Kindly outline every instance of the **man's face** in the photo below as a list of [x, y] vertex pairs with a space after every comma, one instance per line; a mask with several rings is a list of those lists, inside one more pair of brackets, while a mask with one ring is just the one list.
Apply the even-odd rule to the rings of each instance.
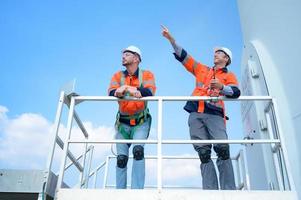
[[122, 55], [122, 65], [125, 66], [129, 65], [137, 61], [137, 57], [134, 53], [126, 51], [126, 53], [125, 51]]
[[215, 52], [214, 57], [214, 64], [222, 64], [226, 65], [227, 61], [228, 63], [229, 57], [222, 51], [219, 50]]

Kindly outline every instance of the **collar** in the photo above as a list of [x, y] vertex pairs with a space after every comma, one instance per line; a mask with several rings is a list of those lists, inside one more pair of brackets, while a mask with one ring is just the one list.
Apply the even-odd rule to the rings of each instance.
[[227, 73], [228, 72], [228, 68], [226, 67], [225, 67], [221, 69], [224, 73]]
[[[228, 73], [228, 68], [226, 67], [222, 67], [224, 68], [220, 68], [216, 71], [220, 71], [220, 70], [225, 73]], [[212, 69], [213, 69], [213, 68], [212, 67]]]
[[[134, 74], [136, 77], [139, 77], [139, 67], [138, 67]], [[123, 73], [125, 76], [128, 76], [129, 74], [127, 70], [124, 70]]]

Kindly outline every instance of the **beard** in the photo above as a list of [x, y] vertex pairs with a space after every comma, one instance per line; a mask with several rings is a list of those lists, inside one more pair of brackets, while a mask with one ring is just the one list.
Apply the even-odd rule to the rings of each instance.
[[122, 65], [126, 67], [127, 66], [132, 64], [132, 62], [125, 60], [123, 62], [122, 60]]

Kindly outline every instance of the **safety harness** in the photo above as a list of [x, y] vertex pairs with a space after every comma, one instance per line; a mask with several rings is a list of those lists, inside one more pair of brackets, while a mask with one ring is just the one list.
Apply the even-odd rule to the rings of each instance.
[[[151, 116], [147, 107], [147, 102], [145, 102], [145, 105], [144, 110], [136, 114], [132, 115], [122, 115], [119, 110], [119, 112], [117, 113], [115, 126], [125, 139], [133, 139], [133, 136], [137, 128], [147, 120], [150, 119], [150, 123], [151, 121]], [[140, 87], [144, 86], [143, 85], [143, 70], [139, 68], [138, 75]], [[121, 70], [120, 74], [121, 72], [120, 86], [123, 86], [125, 82], [125, 76], [123, 72]], [[123, 124], [124, 124], [128, 125], [132, 127], [129, 131], [127, 131]], [[129, 93], [127, 91], [124, 98], [128, 98], [129, 97]]]

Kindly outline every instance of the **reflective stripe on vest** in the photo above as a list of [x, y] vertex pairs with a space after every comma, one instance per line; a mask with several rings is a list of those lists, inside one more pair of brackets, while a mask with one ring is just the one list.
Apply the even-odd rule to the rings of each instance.
[[[139, 68], [138, 75], [140, 87], [144, 86], [143, 85], [143, 70]], [[125, 76], [123, 72], [124, 71], [120, 71], [121, 75], [120, 86], [123, 86], [125, 82]]]
[[[210, 83], [211, 79], [215, 78], [219, 78], [217, 77], [216, 76], [216, 72], [215, 74], [214, 69], [211, 68], [208, 73], [207, 73], [205, 78], [204, 83], [200, 82], [196, 82], [196, 87], [204, 87], [200, 90], [203, 91], [206, 96], [211, 96], [212, 94], [212, 92], [217, 92], [209, 89], [210, 87]], [[214, 106], [223, 110], [224, 113], [224, 104], [222, 100], [220, 100], [216, 102], [207, 102]], [[200, 100], [202, 101], [199, 101], [199, 105], [198, 112], [204, 112], [205, 104], [204, 106], [204, 101]], [[218, 90], [218, 97], [219, 96], [221, 95]], [[220, 78], [222, 78], [221, 76]]]
[[196, 82], [196, 87], [203, 87], [204, 84], [201, 82]]
[[[142, 112], [140, 112], [135, 114], [136, 115], [129, 116], [130, 120], [130, 125], [137, 125], [136, 123], [136, 119], [139, 118], [139, 115], [142, 114], [144, 115], [147, 111], [148, 114], [147, 103], [147, 101], [145, 101], [144, 104], [144, 109], [140, 111]], [[143, 70], [139, 68], [138, 75], [139, 83], [139, 87], [143, 87]], [[124, 71], [120, 71], [121, 75], [120, 82], [120, 86], [123, 86], [125, 83], [125, 78], [126, 78], [123, 72]], [[119, 120], [119, 115], [121, 114], [125, 114], [120, 111], [119, 110], [117, 120]], [[125, 96], [129, 96], [129, 93], [128, 93], [126, 94], [125, 95]]]

